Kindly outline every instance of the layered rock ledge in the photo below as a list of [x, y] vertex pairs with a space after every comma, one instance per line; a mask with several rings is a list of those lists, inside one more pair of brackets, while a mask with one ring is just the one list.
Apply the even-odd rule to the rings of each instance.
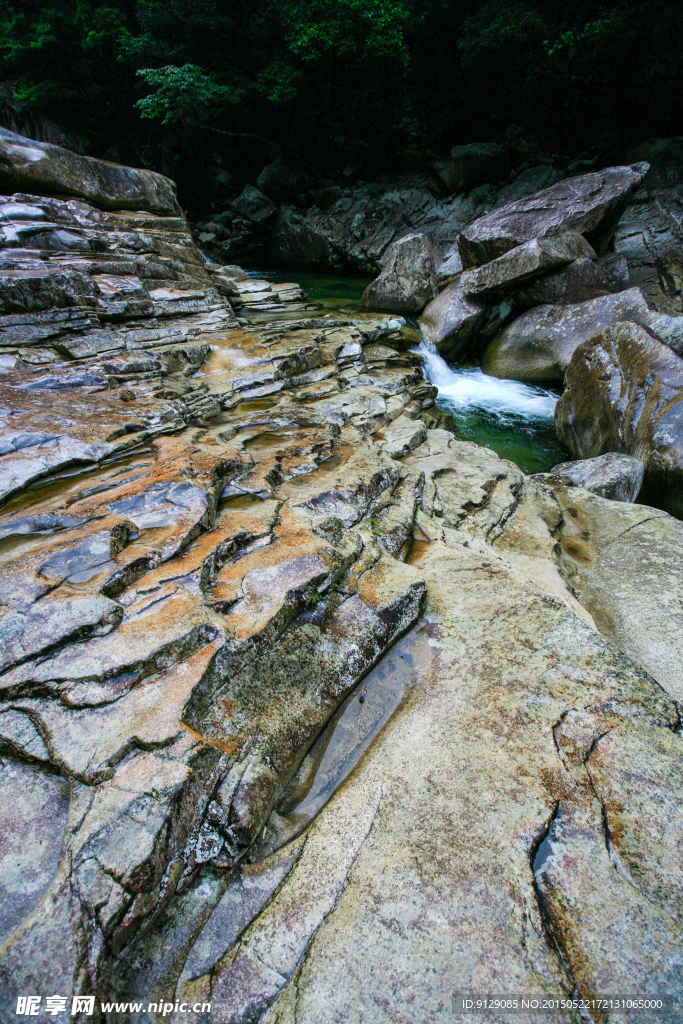
[[[103, 210], [104, 202], [6, 191], [2, 253], [0, 518], [2, 847], [0, 985], [4, 1018], [26, 992], [94, 994], [98, 1000], [211, 1001], [211, 1014], [193, 1018], [228, 1023], [452, 1020], [454, 992], [507, 992], [587, 998], [630, 992], [681, 997], [683, 850], [680, 712], [682, 647], [682, 523], [658, 510], [612, 501], [552, 476], [529, 477], [485, 448], [456, 440], [444, 427], [403, 319], [384, 316], [324, 317], [291, 288], [251, 303], [234, 274], [207, 269], [180, 216]], [[192, 1014], [117, 1013], [115, 1021], [193, 1020]], [[239, 320], [229, 305], [230, 288], [243, 296]], [[548, 1019], [581, 1020], [573, 1010]]]

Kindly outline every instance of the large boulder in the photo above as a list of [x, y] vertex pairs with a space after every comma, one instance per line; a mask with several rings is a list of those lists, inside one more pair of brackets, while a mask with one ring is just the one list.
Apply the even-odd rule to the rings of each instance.
[[311, 181], [308, 175], [300, 170], [278, 162], [273, 162], [265, 167], [257, 179], [256, 184], [260, 190], [279, 202], [288, 202], [295, 199], [310, 187]]
[[621, 453], [609, 452], [603, 455], [584, 460], [565, 462], [554, 467], [551, 473], [551, 477], [573, 487], [579, 487], [608, 499], [624, 502], [635, 502], [643, 482], [644, 467], [640, 459]]
[[496, 259], [480, 267], [463, 273], [461, 280], [463, 290], [468, 294], [481, 294], [494, 293], [503, 289], [507, 290], [554, 267], [560, 266], [582, 258], [595, 259], [597, 255], [589, 244], [580, 234], [569, 233], [558, 236], [534, 239], [512, 249]]
[[557, 434], [562, 444], [577, 458], [589, 458], [611, 451], [632, 455], [644, 462], [646, 491], [657, 492], [658, 504], [665, 500], [673, 510], [683, 511], [683, 360], [642, 326], [632, 322], [625, 322], [606, 330], [576, 350], [567, 368], [565, 390], [558, 403], [555, 414]]
[[393, 243], [384, 256], [382, 273], [366, 289], [362, 298], [362, 306], [367, 309], [382, 310], [404, 313], [419, 313], [436, 294], [434, 262], [430, 243], [423, 233], [413, 232]]
[[639, 164], [634, 166], [615, 167], [561, 181], [527, 198], [519, 200], [492, 212], [473, 222], [459, 235], [458, 242], [464, 267], [479, 266], [497, 258], [516, 246], [535, 238], [557, 234], [563, 231], [574, 231], [584, 235], [600, 255], [605, 251], [621, 214], [630, 198], [639, 187], [647, 170], [647, 165]]
[[621, 292], [629, 288], [629, 272], [626, 260], [623, 256], [610, 255], [602, 258], [597, 262], [589, 258], [581, 258], [548, 273], [530, 280], [519, 293], [520, 302], [525, 306], [531, 307], [541, 305], [564, 305], [588, 301], [603, 295]]
[[106, 209], [144, 210], [162, 214], [180, 214], [180, 210], [175, 193], [175, 186], [171, 179], [153, 171], [128, 167], [82, 155], [52, 144], [34, 141], [0, 128], [0, 189], [32, 194], [79, 197]]
[[585, 302], [566, 305], [547, 305], [537, 307], [524, 313], [501, 331], [488, 345], [483, 355], [482, 368], [485, 373], [495, 377], [532, 382], [558, 383], [562, 381], [566, 368], [578, 346], [623, 320], [631, 319], [647, 321], [651, 313], [640, 291], [634, 288], [614, 295], [607, 295]]
[[248, 184], [244, 188], [239, 196], [231, 203], [235, 210], [256, 224], [262, 224], [269, 220], [275, 213], [277, 209], [276, 204], [257, 188]]
[[541, 164], [537, 166], [528, 168], [517, 175], [512, 182], [499, 189], [493, 209], [498, 209], [548, 187], [561, 180], [565, 176], [562, 172], [547, 164]]
[[465, 145], [452, 147], [450, 159], [435, 161], [434, 168], [450, 191], [468, 191], [475, 186], [485, 183], [505, 179], [511, 168], [511, 153], [506, 147], [493, 143], [473, 143]]
[[454, 358], [463, 353], [472, 340], [485, 323], [487, 314], [484, 302], [480, 299], [468, 296], [463, 290], [460, 279], [456, 279], [427, 305], [419, 322], [423, 333], [442, 355]]

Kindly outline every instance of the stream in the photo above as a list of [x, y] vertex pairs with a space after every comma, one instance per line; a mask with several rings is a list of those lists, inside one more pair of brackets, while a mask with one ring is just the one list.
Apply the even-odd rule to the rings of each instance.
[[[552, 390], [509, 380], [502, 380], [485, 375], [475, 363], [449, 365], [424, 339], [416, 350], [423, 358], [425, 376], [438, 389], [437, 406], [452, 417], [455, 436], [492, 449], [501, 457], [514, 462], [524, 473], [546, 472], [569, 457], [557, 441], [554, 425], [554, 408], [560, 394]], [[319, 302], [326, 310], [348, 316], [359, 314], [362, 294], [370, 279], [364, 277], [289, 268], [247, 271], [252, 276], [272, 281], [294, 280], [298, 282], [312, 301]]]
[[452, 417], [456, 437], [493, 449], [499, 456], [515, 463], [527, 474], [547, 471], [569, 458], [557, 440], [554, 424], [554, 409], [559, 396], [555, 391], [515, 381], [498, 379], [484, 374], [478, 366], [469, 364], [449, 365], [424, 339], [416, 350], [422, 356], [425, 376], [438, 390], [437, 405]]

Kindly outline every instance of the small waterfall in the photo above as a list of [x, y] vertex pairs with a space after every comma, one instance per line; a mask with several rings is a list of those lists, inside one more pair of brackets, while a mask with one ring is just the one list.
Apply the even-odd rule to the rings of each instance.
[[438, 353], [432, 342], [423, 337], [416, 351], [422, 358], [426, 377], [438, 389], [441, 406], [456, 414], [478, 409], [500, 420], [519, 419], [552, 421], [558, 396], [550, 390], [516, 381], [499, 379], [484, 374], [479, 367], [450, 367]]

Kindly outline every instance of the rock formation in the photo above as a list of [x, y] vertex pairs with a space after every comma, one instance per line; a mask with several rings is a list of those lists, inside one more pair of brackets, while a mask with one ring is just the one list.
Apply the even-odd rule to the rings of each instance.
[[130, 168], [80, 155], [47, 142], [38, 143], [1, 128], [0, 189], [8, 187], [15, 191], [33, 192], [45, 196], [55, 195], [70, 196], [94, 202], [101, 209], [146, 211], [163, 215], [180, 214], [174, 183], [164, 176], [153, 171]]
[[[458, 993], [514, 992], [584, 999], [625, 992], [681, 997], [683, 879], [680, 757], [680, 573], [683, 525], [662, 512], [613, 502], [554, 478], [529, 478], [487, 449], [458, 441], [444, 428], [402, 318], [326, 316], [274, 285], [265, 304], [252, 301], [254, 283], [233, 269], [206, 268], [181, 216], [103, 210], [96, 201], [17, 193], [4, 201], [0, 360], [2, 397], [0, 555], [0, 755], [2, 770], [0, 1003], [2, 1020], [13, 1018], [18, 994], [93, 995], [98, 1021], [154, 1022], [391, 1022], [449, 1017]], [[212, 1005], [211, 1014], [174, 1012], [175, 1000]], [[143, 1012], [104, 1010], [113, 999], [143, 1001]], [[238, 285], [243, 304], [237, 320], [225, 296]]]
[[485, 323], [487, 312], [484, 302], [465, 293], [459, 278], [445, 287], [442, 292], [427, 305], [420, 320], [421, 330], [436, 347], [441, 354], [456, 359], [467, 350], [471, 342], [478, 334]]
[[392, 311], [411, 314], [420, 313], [436, 292], [435, 273], [431, 245], [423, 234], [417, 232], [405, 236], [391, 245], [384, 255], [381, 275], [366, 288], [362, 300], [362, 306], [368, 309]]
[[[437, 278], [442, 281], [463, 270], [456, 238], [466, 225], [493, 209], [529, 195], [562, 178], [563, 173], [546, 164], [507, 174], [508, 158], [503, 161], [479, 166], [474, 181], [477, 187], [444, 196], [444, 185], [429, 174], [417, 172], [378, 182], [351, 184], [312, 183], [298, 171], [271, 164], [265, 170], [271, 185], [262, 176], [263, 192], [281, 204], [274, 220], [267, 205], [254, 194], [262, 191], [249, 186], [222, 212], [196, 226], [195, 238], [214, 258], [229, 262], [255, 255], [280, 264], [349, 268], [371, 275], [379, 274], [387, 248], [404, 236], [418, 230], [428, 237], [435, 258]], [[502, 181], [479, 176], [483, 171], [502, 176]]]
[[526, 312], [505, 327], [488, 345], [482, 358], [482, 369], [491, 376], [535, 382], [561, 383], [570, 360], [578, 347], [599, 333], [625, 320], [648, 321], [650, 310], [640, 290], [633, 288], [620, 293], [607, 295], [584, 302], [561, 305], [542, 305]]
[[629, 200], [641, 184], [648, 164], [631, 167], [616, 167], [562, 181], [525, 198], [509, 204], [473, 222], [459, 235], [458, 242], [464, 267], [479, 266], [501, 256], [514, 247], [534, 239], [569, 231], [584, 235], [599, 255], [605, 251], [620, 217]]
[[577, 486], [596, 494], [616, 501], [635, 502], [643, 483], [644, 471], [643, 463], [633, 456], [615, 452], [607, 452], [606, 454], [583, 460], [561, 463], [553, 468], [552, 477], [570, 486]]
[[[646, 325], [658, 338], [677, 352], [683, 352], [683, 320], [662, 310], [664, 304], [651, 304], [639, 288], [629, 288], [629, 266], [625, 256], [610, 254], [598, 258], [594, 248], [577, 230], [583, 225], [602, 252], [609, 244], [621, 211], [641, 183], [648, 166], [642, 163], [635, 168], [617, 168], [569, 179], [499, 208], [470, 225], [457, 237], [464, 262], [480, 262], [475, 268], [462, 272], [462, 261], [448, 255], [443, 264], [453, 271], [441, 293], [427, 304], [420, 322], [423, 333], [442, 353], [453, 359], [483, 355], [482, 368], [493, 376], [531, 382], [561, 383], [567, 366], [577, 346], [607, 328], [629, 318]], [[430, 283], [430, 274], [398, 256], [424, 236], [411, 234], [391, 246], [383, 274], [367, 288], [366, 298], [383, 309], [408, 312], [422, 308]]]
[[556, 424], [559, 439], [578, 458], [588, 458], [610, 451], [622, 452], [634, 456], [644, 463], [647, 486], [660, 490], [662, 499], [668, 495], [674, 509], [682, 509], [683, 483], [683, 359], [637, 323], [620, 323], [577, 349], [567, 368], [566, 387], [556, 409]]
[[587, 258], [596, 260], [596, 253], [580, 234], [567, 233], [555, 236], [535, 238], [512, 249], [501, 256], [477, 268], [467, 271], [462, 275], [461, 284], [466, 294], [487, 294], [510, 290], [531, 278], [543, 274], [549, 270]]
[[524, 285], [518, 294], [521, 305], [532, 307], [540, 305], [564, 305], [588, 301], [601, 296], [626, 290], [629, 286], [629, 268], [624, 256], [609, 255], [597, 261], [590, 258], [582, 257], [556, 270], [535, 278]]

